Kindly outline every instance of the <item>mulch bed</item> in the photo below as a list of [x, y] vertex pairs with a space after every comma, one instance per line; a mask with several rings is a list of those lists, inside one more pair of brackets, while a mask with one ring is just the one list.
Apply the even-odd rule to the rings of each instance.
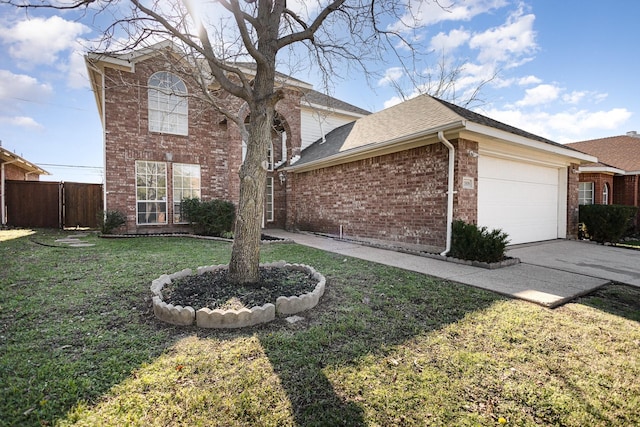
[[312, 276], [305, 272], [280, 268], [270, 268], [260, 267], [260, 281], [255, 284], [241, 286], [228, 282], [228, 270], [219, 270], [173, 280], [171, 284], [165, 285], [162, 291], [164, 301], [169, 304], [193, 307], [196, 310], [206, 307], [213, 309], [231, 309], [250, 308], [268, 303], [275, 303], [277, 298], [281, 296], [297, 296], [313, 291], [318, 282]]

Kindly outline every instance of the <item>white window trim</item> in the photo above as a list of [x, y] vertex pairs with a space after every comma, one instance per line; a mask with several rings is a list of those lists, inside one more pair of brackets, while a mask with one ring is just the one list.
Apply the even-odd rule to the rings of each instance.
[[[594, 183], [592, 182], [580, 182], [579, 185], [579, 204], [581, 205], [585, 205], [594, 204]], [[590, 185], [590, 190], [586, 190], [581, 187], [587, 186], [585, 185]], [[590, 199], [586, 199], [585, 194], [590, 193]]]
[[[149, 161], [141, 160], [135, 162], [135, 177], [136, 183], [135, 187], [136, 207], [136, 225], [146, 226], [163, 225], [168, 224], [168, 211], [167, 188], [167, 164], [164, 162]], [[140, 163], [155, 163], [164, 165], [165, 196], [164, 199], [148, 200], [138, 200], [138, 168]], [[139, 222], [139, 203], [164, 203], [165, 207], [165, 213], [164, 211], [165, 218], [164, 222]]]
[[274, 177], [267, 177], [267, 181], [265, 193], [265, 216], [266, 222], [274, 222]]
[[609, 187], [608, 183], [604, 183], [603, 187], [602, 198], [602, 204], [609, 204], [609, 196], [610, 190], [609, 192]]
[[[164, 71], [154, 73], [149, 79], [148, 84], [148, 127], [150, 132], [188, 136], [188, 107], [187, 90], [184, 81], [174, 74]], [[172, 87], [164, 87], [152, 84], [151, 80], [155, 77], [164, 83], [169, 80], [165, 77], [159, 77], [161, 74], [172, 77], [173, 82]], [[163, 118], [159, 120], [153, 119], [154, 113]]]
[[[199, 164], [174, 163], [172, 169], [172, 218], [173, 224], [188, 224], [188, 221], [176, 221], [176, 205], [181, 205], [181, 200], [175, 200], [176, 184], [176, 169], [177, 169], [183, 166], [196, 167], [198, 168], [198, 181], [199, 185], [197, 189], [197, 197], [201, 199], [201, 168]], [[181, 191], [185, 188], [180, 187]]]

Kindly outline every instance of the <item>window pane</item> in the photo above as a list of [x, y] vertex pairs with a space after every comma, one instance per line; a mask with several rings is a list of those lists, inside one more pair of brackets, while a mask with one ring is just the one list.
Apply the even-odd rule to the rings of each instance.
[[166, 164], [161, 162], [136, 161], [136, 193], [138, 214], [137, 216], [138, 224], [166, 223]]
[[188, 103], [186, 86], [180, 78], [168, 72], [158, 72], [151, 76], [148, 82], [149, 131], [187, 135], [188, 133]]
[[187, 198], [200, 197], [200, 165], [180, 164], [173, 164], [173, 200], [174, 204], [173, 221], [175, 223], [182, 223], [187, 222], [182, 218], [180, 204], [183, 198]]

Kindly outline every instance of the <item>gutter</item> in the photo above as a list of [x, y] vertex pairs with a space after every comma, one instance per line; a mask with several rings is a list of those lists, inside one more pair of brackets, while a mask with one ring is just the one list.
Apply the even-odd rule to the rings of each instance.
[[447, 147], [449, 151], [448, 172], [447, 195], [447, 208], [446, 246], [444, 251], [439, 254], [445, 256], [451, 249], [452, 232], [453, 210], [453, 198], [455, 193], [454, 186], [455, 160], [455, 148], [445, 137], [443, 131], [439, 131], [437, 135], [440, 142]]

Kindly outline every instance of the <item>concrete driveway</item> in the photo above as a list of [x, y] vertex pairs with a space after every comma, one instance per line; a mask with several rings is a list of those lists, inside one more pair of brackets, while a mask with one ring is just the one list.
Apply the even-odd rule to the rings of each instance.
[[292, 233], [281, 230], [267, 230], [266, 234], [292, 240], [297, 243], [331, 252], [392, 266], [466, 284], [553, 308], [565, 303], [613, 281], [640, 286], [640, 251], [604, 246], [582, 241], [557, 240], [539, 243], [515, 246], [508, 248], [507, 255], [521, 259], [521, 263], [513, 266], [492, 270], [469, 266], [421, 256], [361, 245], [353, 242], [334, 239], [306, 233]]
[[592, 242], [568, 240], [556, 240], [552, 241], [512, 246], [508, 248], [508, 256], [520, 258], [523, 263], [576, 274], [623, 283], [635, 286], [640, 286], [640, 250], [600, 245]]

